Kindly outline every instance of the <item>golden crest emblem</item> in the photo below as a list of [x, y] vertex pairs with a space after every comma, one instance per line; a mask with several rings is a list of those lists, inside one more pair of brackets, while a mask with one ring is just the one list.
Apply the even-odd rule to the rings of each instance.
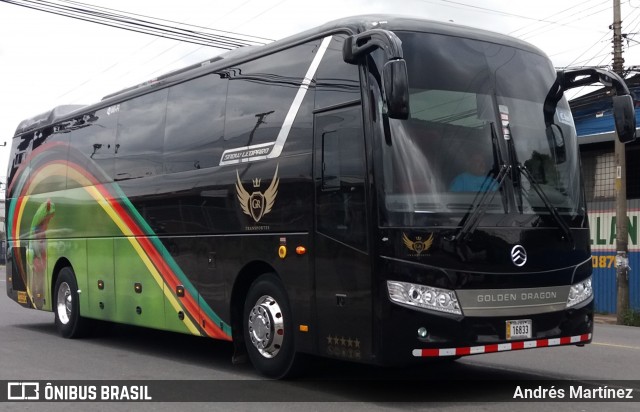
[[[276, 166], [275, 174], [268, 188], [264, 192], [255, 191], [250, 194], [243, 186], [237, 170], [236, 169], [237, 179], [236, 185], [237, 197], [244, 213], [252, 217], [256, 223], [265, 215], [271, 212], [273, 206], [278, 192], [279, 178], [277, 177], [278, 171], [278, 166]], [[253, 188], [259, 188], [261, 183], [261, 179], [253, 179]]]
[[406, 247], [410, 250], [415, 252], [417, 256], [426, 251], [430, 249], [433, 243], [434, 234], [432, 233], [428, 239], [423, 240], [422, 236], [418, 236], [415, 241], [411, 240], [404, 232], [403, 234], [403, 242]]

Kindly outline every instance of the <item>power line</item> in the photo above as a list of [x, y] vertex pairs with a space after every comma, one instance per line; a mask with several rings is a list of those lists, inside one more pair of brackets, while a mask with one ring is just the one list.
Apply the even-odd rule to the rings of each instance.
[[[240, 27], [254, 20], [275, 8], [288, 1], [289, 0], [281, 0], [281, 1], [265, 10], [261, 12], [240, 24], [236, 27]], [[172, 61], [170, 65], [175, 63], [199, 51], [203, 47], [199, 47], [182, 56], [176, 60]], [[250, 0], [243, 3], [228, 13], [229, 14], [233, 13], [251, 0]], [[152, 73], [152, 75], [159, 73], [163, 70], [159, 69]], [[154, 59], [153, 58], [147, 61], [148, 62]]]
[[[146, 48], [155, 42], [159, 40], [159, 38], [155, 38], [134, 51], [127, 56], [122, 58], [113, 64], [99, 72], [97, 75], [103, 75], [123, 63], [131, 56], [141, 50]], [[57, 101], [68, 95], [74, 92], [92, 81], [95, 76], [94, 74], [90, 78], [79, 84], [63, 94], [57, 97]], [[179, 46], [181, 43], [177, 43], [163, 50], [141, 64], [145, 65], [171, 50]], [[223, 15], [214, 20], [219, 21], [232, 14], [253, 0], [247, 0]], [[169, 66], [202, 49], [207, 46], [199, 46], [199, 47], [190, 52], [169, 64]], [[205, 28], [209, 30], [214, 30], [226, 33], [233, 33], [233, 32], [207, 28], [202, 26], [192, 25], [179, 22], [178, 24], [199, 28]], [[242, 36], [272, 41], [266, 38], [241, 34]], [[161, 72], [166, 69], [162, 68], [150, 74], [150, 77], [157, 73]], [[130, 70], [122, 75], [125, 76], [131, 72]], [[124, 12], [123, 13], [135, 15], [134, 13]], [[72, 3], [79, 3], [74, 1], [68, 1]]]
[[[593, 54], [591, 58], [584, 60], [576, 61], [594, 47], [596, 47], [598, 43], [602, 42], [607, 35], [606, 35], [599, 40], [588, 49], [584, 51], [584, 52], [565, 67], [575, 66], [576, 64], [581, 67], [587, 66], [594, 67], [593, 65], [587, 64], [591, 61], [603, 57], [595, 66], [595, 67], [601, 67], [605, 61], [607, 57], [611, 55], [611, 53], [607, 53], [603, 54], [602, 53], [606, 48], [610, 47], [608, 40], [602, 48]], [[629, 26], [633, 25], [635, 23], [634, 27], [631, 31], [635, 30], [640, 24], [640, 12], [636, 13], [635, 17], [631, 18], [633, 12], [627, 17], [630, 19]], [[584, 87], [583, 88], [578, 91], [581, 91]]]
[[[469, 8], [477, 9], [494, 14], [499, 14], [507, 16], [516, 17], [529, 20], [534, 20], [540, 22], [545, 22], [546, 20], [531, 17], [502, 11], [494, 9], [482, 7], [461, 2], [450, 0], [440, 0], [441, 2], [454, 4]], [[548, 23], [553, 23], [552, 21]]]
[[[40, 3], [26, 0], [21, 1], [7, 0], [0, 0], [2, 2], [49, 13], [84, 21], [95, 23], [126, 30], [145, 34], [149, 34], [160, 37], [196, 44], [212, 46], [212, 42], [201, 39], [197, 39], [191, 35], [170, 34], [169, 31], [164, 31], [137, 23], [119, 21], [116, 19], [109, 19], [104, 17], [92, 16], [90, 12], [84, 15], [79, 11], [69, 11], [59, 7]], [[234, 48], [229, 45], [219, 45], [220, 48], [229, 49]]]
[[[607, 43], [604, 48], [603, 48], [593, 57], [586, 61], [588, 64], [588, 62], [602, 56], [602, 58], [596, 66], [589, 66], [591, 67], [601, 67], [605, 61], [612, 53], [607, 53], [603, 55], [599, 53], [609, 46]], [[634, 22], [638, 21], [634, 27], [633, 31], [640, 23], [639, 18], [640, 20], [640, 12], [630, 21], [629, 26], [635, 23]], [[574, 92], [571, 98], [572, 99], [582, 94], [583, 90], [588, 86], [584, 86]], [[572, 64], [576, 61], [574, 60], [571, 64]], [[609, 65], [604, 65], [607, 66]]]
[[[586, 2], [579, 1], [578, 3], [571, 6], [559, 12], [551, 14], [549, 16], [542, 18], [545, 20], [555, 17], [557, 17], [568, 11], [572, 11], [572, 14], [566, 18], [572, 18], [575, 14], [575, 10], [576, 6], [581, 5], [585, 5], [590, 2], [595, 1], [593, 0], [589, 0]], [[515, 35], [515, 33], [521, 30], [524, 30], [532, 26], [537, 24], [537, 22], [534, 22], [508, 33], [510, 35]], [[565, 19], [564, 17], [557, 21]], [[602, 1], [600, 0], [595, 0], [596, 1]], [[542, 26], [543, 28], [546, 24]], [[527, 34], [529, 33], [525, 33], [525, 35]], [[553, 23], [546, 23], [551, 24]], [[537, 28], [539, 29], [542, 27]]]
[[[559, 22], [566, 19], [571, 19], [572, 22], [578, 21], [610, 10], [610, 6], [606, 6], [592, 13], [578, 17], [580, 13], [582, 13], [593, 9], [599, 6], [600, 4], [592, 7], [581, 11], [578, 13], [559, 20], [553, 24], [558, 26], [547, 27], [547, 29], [541, 32], [537, 33], [535, 32], [546, 28], [542, 27], [532, 30], [526, 33], [519, 35], [519, 37], [526, 40], [544, 33], [554, 30], [559, 26], [567, 27], [574, 28], [578, 27], [563, 23]], [[594, 31], [593, 27], [583, 30]]]
[[[549, 26], [544, 32], [553, 30], [560, 26], [574, 28], [576, 27], [562, 22], [569, 19], [573, 22], [587, 18], [591, 16], [599, 14], [609, 10], [610, 6], [606, 5], [603, 9], [602, 7], [605, 2], [601, 1], [587, 8], [583, 7], [592, 0], [582, 4], [582, 9], [573, 13], [569, 16], [559, 19], [551, 20], [552, 17], [556, 17], [560, 14], [570, 11], [575, 11], [575, 6], [567, 8], [558, 13], [553, 14], [543, 18], [539, 18], [527, 16], [520, 14], [512, 13], [485, 7], [478, 6], [455, 0], [441, 0], [437, 3], [432, 0], [421, 0], [424, 2], [434, 4], [450, 3], [450, 7], [475, 9], [475, 11], [489, 14], [493, 14], [530, 20], [535, 22], [509, 33], [512, 34], [538, 23], [544, 23], [543, 27], [538, 27], [521, 34], [517, 36], [525, 40], [543, 33], [538, 32]], [[589, 52], [590, 49], [602, 41], [604, 37], [609, 36], [608, 30], [593, 46], [586, 50], [572, 61], [569, 66]], [[587, 62], [601, 56], [602, 50], [596, 54], [597, 57], [590, 58]], [[593, 12], [588, 14], [583, 14], [594, 9], [598, 9]], [[593, 27], [589, 30], [593, 31]]]
[[[612, 54], [607, 52], [597, 65], [590, 67], [602, 67], [603, 64], [607, 58], [608, 57]], [[583, 86], [575, 92], [574, 97], [581, 94], [583, 90], [588, 86], [586, 85], [584, 86]], [[593, 60], [598, 57], [594, 57], [588, 60], [589, 61]], [[604, 47], [608, 47], [609, 46], [608, 44]], [[601, 51], [605, 49], [603, 47], [603, 49]]]
[[[67, 0], [60, 0], [56, 3], [50, 1], [34, 0], [0, 0], [2, 2], [44, 12], [121, 29], [194, 44], [222, 49], [230, 50], [241, 47], [266, 44], [265, 41], [270, 39], [218, 30], [216, 31], [226, 34], [207, 33], [197, 30], [174, 27], [156, 22], [151, 20], [165, 21], [180, 24], [184, 26], [202, 28], [202, 26], [195, 26], [111, 9], [89, 5], [75, 1]], [[64, 97], [87, 84], [91, 80], [87, 80], [58, 98]], [[117, 62], [101, 72], [106, 72], [117, 66]], [[150, 20], [141, 19], [135, 16], [145, 17]], [[233, 34], [244, 38], [230, 36], [227, 34]], [[205, 28], [211, 32], [215, 29]]]
[[[122, 11], [105, 7], [87, 4], [71, 0], [57, 0], [60, 2], [81, 5], [90, 8], [106, 10], [122, 14], [133, 16], [143, 17], [143, 18], [166, 22], [199, 29], [202, 29], [219, 33], [231, 34], [237, 38], [243, 38], [252, 39], [266, 44], [274, 41], [275, 40], [258, 36], [242, 34], [218, 29], [214, 29], [209, 27], [190, 24], [182, 22], [138, 14], [135, 13]], [[241, 6], [247, 3], [246, 1]], [[236, 10], [240, 6], [235, 9], [232, 12]]]
[[[190, 29], [175, 27], [153, 21], [158, 19], [147, 20], [136, 17], [132, 14], [115, 13], [91, 6], [83, 7], [70, 6], [49, 1], [23, 0], [0, 0], [6, 3], [54, 14], [122, 29], [181, 41], [196, 44], [230, 50], [235, 48], [266, 43], [258, 38], [248, 39], [252, 36], [237, 37], [204, 32]], [[84, 3], [72, 2], [77, 5]]]
[[[638, 21], [633, 28], [628, 29], [627, 31], [626, 29], [627, 33], [622, 35], [625, 39], [629, 40], [628, 35], [638, 34], [636, 32], [636, 31], [640, 25], [640, 21]], [[635, 21], [640, 19], [640, 11], [638, 11], [638, 14], [635, 19], [632, 20], [629, 24], [630, 27]], [[633, 8], [637, 10], [639, 9], [636, 7], [631, 7]]]
[[498, 15], [512, 17], [540, 22], [550, 25], [556, 24], [559, 25], [572, 28], [577, 28], [568, 24], [561, 24], [554, 21], [548, 20], [550, 16], [543, 18], [539, 18], [513, 13], [507, 12], [491, 8], [483, 7], [458, 1], [450, 0], [420, 0], [423, 2], [433, 4], [443, 5], [442, 3], [448, 3], [452, 5], [444, 4], [444, 6], [462, 9], [472, 9], [479, 13]]
[[[586, 67], [584, 66], [594, 67], [591, 65], [586, 64], [598, 58], [607, 58], [605, 57], [612, 55], [610, 54], [612, 53], [608, 52], [607, 53], [603, 53], [597, 54], [597, 55], [590, 58], [579, 61], [573, 61], [571, 67], [575, 68], [578, 67]], [[564, 69], [568, 68], [570, 66], [564, 66], [566, 67], [561, 67]], [[600, 52], [604, 51], [604, 49], [601, 49]], [[608, 47], [608, 44], [607, 46], [604, 47]]]
[[[611, 34], [609, 33], [605, 33], [601, 38], [597, 40], [594, 44], [590, 46], [582, 53], [567, 65], [566, 67], [569, 67], [577, 61], [587, 53], [594, 47], [595, 47], [601, 42], [608, 36]], [[603, 49], [601, 49], [597, 54], [601, 53]], [[592, 58], [588, 60], [592, 60], [594, 58]]]
[[[240, 27], [254, 20], [275, 8], [288, 1], [289, 0], [281, 0], [281, 1], [265, 10], [261, 12], [240, 24], [236, 27]], [[175, 63], [190, 55], [198, 51], [203, 47], [200, 47], [182, 56], [178, 59], [170, 63], [171, 64]], [[230, 12], [229, 14], [240, 8], [240, 7], [248, 2], [248, 1]], [[156, 74], [162, 71], [160, 68], [151, 74]]]

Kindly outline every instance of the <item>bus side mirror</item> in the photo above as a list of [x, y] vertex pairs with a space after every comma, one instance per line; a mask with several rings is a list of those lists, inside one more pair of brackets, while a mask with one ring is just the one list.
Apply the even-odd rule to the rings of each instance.
[[343, 47], [343, 60], [350, 64], [358, 64], [361, 58], [376, 49], [381, 49], [384, 53], [386, 61], [383, 68], [381, 78], [383, 95], [386, 105], [387, 117], [397, 119], [407, 119], [409, 115], [409, 87], [407, 66], [403, 56], [402, 43], [395, 33], [382, 29], [372, 29], [359, 34], [347, 37]]
[[405, 60], [393, 60], [385, 63], [383, 71], [383, 80], [384, 94], [386, 98], [387, 108], [387, 113], [390, 118], [399, 119], [409, 119], [409, 90], [407, 69]]
[[623, 95], [619, 96], [613, 96], [613, 112], [616, 132], [618, 136], [619, 141], [623, 143], [627, 143], [635, 140], [636, 136], [636, 122], [634, 105], [632, 97], [629, 95]]
[[612, 97], [613, 101], [613, 111], [615, 127], [619, 142], [626, 143], [636, 140], [636, 124], [634, 103], [624, 79], [617, 74], [609, 71], [597, 68], [588, 68], [582, 69], [563, 71], [563, 70], [558, 71], [556, 80], [549, 91], [545, 100], [543, 112], [544, 110], [545, 121], [548, 126], [552, 123], [553, 117], [557, 104], [566, 90], [594, 83], [601, 83], [606, 86], [615, 88], [617, 94]]

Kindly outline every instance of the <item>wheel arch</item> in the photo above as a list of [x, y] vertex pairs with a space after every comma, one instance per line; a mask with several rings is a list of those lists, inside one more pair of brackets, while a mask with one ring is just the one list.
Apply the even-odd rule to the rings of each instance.
[[230, 312], [232, 332], [234, 347], [237, 353], [244, 353], [244, 340], [242, 328], [242, 320], [245, 300], [249, 290], [254, 281], [264, 274], [268, 273], [272, 273], [281, 278], [272, 266], [262, 261], [252, 261], [244, 266], [237, 275], [233, 283], [230, 302]]
[[51, 307], [52, 310], [56, 310], [53, 305], [54, 304], [53, 300], [55, 293], [54, 289], [60, 272], [64, 267], [68, 267], [73, 268], [69, 260], [65, 257], [60, 257], [56, 262], [51, 273], [51, 282], [49, 286], [50, 287]]

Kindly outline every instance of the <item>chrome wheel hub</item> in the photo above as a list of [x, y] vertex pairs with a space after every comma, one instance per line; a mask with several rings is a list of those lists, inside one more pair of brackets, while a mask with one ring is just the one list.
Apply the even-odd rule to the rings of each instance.
[[284, 325], [282, 312], [280, 307], [276, 301], [271, 297], [266, 295], [259, 298], [250, 312], [247, 325], [251, 342], [261, 355], [267, 358], [272, 358], [277, 355], [282, 345], [284, 334]]
[[61, 323], [65, 325], [69, 323], [71, 315], [72, 309], [72, 296], [70, 287], [68, 283], [62, 282], [59, 287], [57, 294], [57, 298], [56, 307], [58, 318]]

